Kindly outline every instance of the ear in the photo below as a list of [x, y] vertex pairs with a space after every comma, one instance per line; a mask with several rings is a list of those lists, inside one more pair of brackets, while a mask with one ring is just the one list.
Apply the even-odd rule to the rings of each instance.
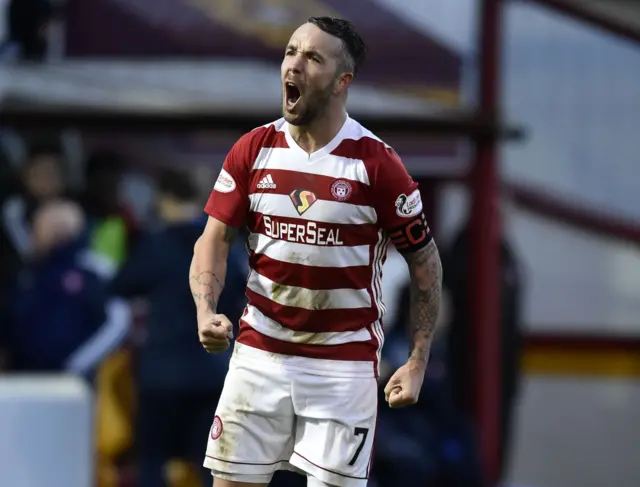
[[354, 77], [353, 73], [349, 72], [343, 72], [337, 78], [334, 90], [334, 94], [337, 95], [343, 94], [349, 87], [353, 81]]

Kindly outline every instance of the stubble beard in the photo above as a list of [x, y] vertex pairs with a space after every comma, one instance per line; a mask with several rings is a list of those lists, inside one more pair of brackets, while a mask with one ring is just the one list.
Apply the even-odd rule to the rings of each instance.
[[305, 126], [310, 124], [322, 116], [328, 108], [330, 102], [333, 85], [331, 82], [326, 88], [306, 95], [306, 100], [300, 100], [306, 103], [303, 109], [297, 114], [290, 113], [285, 108], [285, 101], [283, 95], [283, 118], [290, 124], [296, 126]]

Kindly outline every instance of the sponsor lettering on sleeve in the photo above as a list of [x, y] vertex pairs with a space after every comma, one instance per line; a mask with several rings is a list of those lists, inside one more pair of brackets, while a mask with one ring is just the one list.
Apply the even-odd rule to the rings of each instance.
[[420, 191], [417, 189], [408, 196], [404, 194], [399, 195], [395, 202], [397, 216], [408, 218], [418, 215], [423, 210]]
[[229, 193], [233, 192], [236, 188], [236, 183], [232, 176], [224, 169], [222, 169], [214, 186], [214, 190], [223, 193]]

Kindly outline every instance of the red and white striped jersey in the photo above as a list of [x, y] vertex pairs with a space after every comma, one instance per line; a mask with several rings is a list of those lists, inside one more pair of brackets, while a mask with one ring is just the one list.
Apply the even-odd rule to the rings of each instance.
[[[385, 310], [381, 294], [382, 269], [390, 239], [400, 251], [412, 241], [430, 238], [424, 222], [420, 193], [395, 152], [356, 121], [348, 118], [338, 135], [326, 146], [310, 155], [298, 146], [289, 133], [288, 123], [283, 119], [256, 129], [240, 138], [228, 154], [205, 209], [209, 215], [231, 226], [247, 225], [251, 272], [247, 284], [248, 305], [242, 317], [237, 341], [248, 346], [287, 356], [292, 366], [334, 376], [376, 376], [383, 339], [382, 318]], [[412, 221], [420, 222], [421, 233], [411, 232]]]

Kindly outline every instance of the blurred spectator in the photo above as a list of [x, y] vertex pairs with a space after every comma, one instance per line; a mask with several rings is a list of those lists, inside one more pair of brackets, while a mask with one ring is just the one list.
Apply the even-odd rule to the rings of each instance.
[[24, 164], [21, 169], [19, 179], [12, 192], [7, 195], [2, 205], [2, 236], [12, 255], [2, 255], [3, 263], [2, 276], [7, 269], [15, 268], [15, 260], [21, 260], [29, 251], [31, 234], [30, 225], [31, 217], [38, 206], [47, 201], [64, 195], [66, 191], [65, 172], [61, 153], [58, 147], [44, 145], [31, 146]]
[[91, 259], [85, 259], [87, 245], [84, 218], [80, 207], [69, 201], [48, 202], [35, 211], [33, 218], [33, 244], [30, 248], [29, 264], [20, 274], [11, 302], [11, 312], [9, 336], [11, 370], [24, 371], [65, 371], [90, 377], [96, 367], [108, 353], [114, 349], [126, 335], [128, 319], [126, 306], [116, 303], [107, 303], [105, 286], [100, 278], [90, 266]]
[[[30, 149], [25, 162], [16, 178], [12, 178], [10, 174], [5, 174], [5, 190], [0, 201], [1, 208], [0, 243], [0, 324], [4, 325], [8, 324], [8, 301], [9, 293], [19, 271], [27, 259], [32, 245], [32, 237], [31, 222], [33, 213], [42, 203], [63, 195], [66, 190], [63, 162], [59, 148], [47, 145], [34, 145]], [[0, 326], [0, 343], [1, 350], [3, 341], [6, 341], [6, 326]]]
[[[469, 273], [470, 237], [467, 223], [453, 239], [452, 247], [443, 255], [444, 285], [450, 295], [452, 303], [452, 318], [448, 331], [449, 353], [449, 366], [451, 373], [456, 407], [470, 416], [474, 414], [476, 401], [473, 374], [475, 360], [470, 338], [472, 322], [469, 312]], [[501, 472], [504, 476], [507, 465], [507, 460], [511, 438], [511, 430], [514, 408], [520, 381], [520, 362], [523, 346], [522, 323], [522, 291], [523, 285], [521, 268], [514, 250], [503, 234], [500, 243], [499, 263], [500, 267], [500, 327], [501, 331], [500, 342], [502, 368], [501, 383], [501, 451], [500, 456]]]
[[120, 184], [124, 168], [124, 162], [118, 154], [108, 151], [93, 153], [87, 160], [85, 166], [85, 189], [80, 199], [87, 216], [92, 250], [109, 260], [115, 269], [124, 261], [137, 233], [136, 226], [130, 213], [120, 202]]
[[30, 61], [39, 61], [44, 60], [47, 50], [48, 29], [53, 17], [53, 9], [50, 0], [10, 0], [7, 9], [7, 26], [8, 38], [3, 42], [0, 52], [0, 56], [6, 59], [22, 59]]
[[446, 487], [484, 487], [484, 482], [477, 440], [472, 424], [453, 407], [451, 385], [446, 366], [446, 347], [442, 335], [442, 327], [446, 317], [446, 307], [442, 311], [442, 319], [437, 322], [438, 330], [432, 348], [428, 367], [418, 404], [399, 415], [397, 411], [389, 409], [384, 399], [383, 389], [388, 378], [406, 361], [410, 348], [408, 332], [410, 305], [410, 289], [407, 284], [400, 290], [395, 322], [386, 333], [381, 366], [378, 433], [373, 470], [373, 484], [382, 487], [397, 485], [405, 487], [430, 487], [435, 485]]
[[[140, 487], [155, 487], [166, 485], [163, 475], [163, 468], [171, 458], [178, 457], [198, 465], [205, 486], [211, 485], [211, 473], [201, 467], [204, 441], [209, 430], [227, 369], [231, 352], [207, 356], [197, 338], [196, 313], [187, 278], [194, 246], [204, 227], [201, 206], [195, 198], [196, 188], [187, 174], [167, 169], [159, 178], [157, 207], [164, 228], [145, 236], [125, 263], [112, 283], [112, 292], [124, 298], [147, 296], [149, 304], [146, 339], [139, 351], [137, 370], [138, 411], [137, 420], [137, 437], [140, 460]], [[218, 311], [225, 314], [233, 321], [238, 322], [245, 304], [244, 289], [247, 273], [247, 255], [240, 244], [235, 244], [230, 251], [225, 289], [220, 299]]]

